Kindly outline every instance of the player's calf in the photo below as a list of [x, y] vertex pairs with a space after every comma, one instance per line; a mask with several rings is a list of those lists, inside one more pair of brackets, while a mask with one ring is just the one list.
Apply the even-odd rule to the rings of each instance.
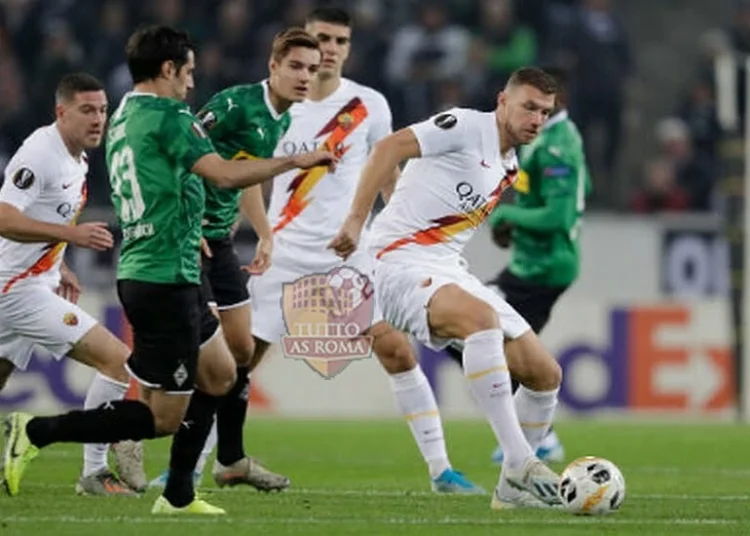
[[506, 342], [505, 348], [508, 364], [512, 375], [524, 386], [534, 391], [547, 391], [556, 389], [560, 386], [562, 379], [562, 369], [552, 355], [544, 348], [538, 336], [530, 329], [520, 337]]

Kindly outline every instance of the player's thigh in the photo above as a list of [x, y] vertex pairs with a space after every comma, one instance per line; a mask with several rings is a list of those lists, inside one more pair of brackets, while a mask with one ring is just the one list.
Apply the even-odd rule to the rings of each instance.
[[10, 360], [0, 357], [0, 391], [2, 391], [11, 375], [15, 369], [14, 364]]
[[525, 386], [535, 391], [546, 391], [558, 388], [562, 380], [562, 370], [550, 352], [544, 347], [539, 338], [531, 329], [515, 339], [506, 339], [505, 346], [505, 352], [509, 370], [513, 378]]
[[139, 383], [153, 391], [159, 390], [176, 395], [189, 395], [194, 388], [201, 337], [201, 295], [199, 287], [195, 285], [158, 284], [129, 280], [120, 280], [117, 284], [118, 294], [133, 332], [133, 349], [126, 365], [130, 373]]
[[79, 362], [94, 368], [107, 377], [126, 384], [129, 379], [125, 364], [130, 354], [129, 348], [101, 324], [96, 324], [75, 344], [68, 355]]

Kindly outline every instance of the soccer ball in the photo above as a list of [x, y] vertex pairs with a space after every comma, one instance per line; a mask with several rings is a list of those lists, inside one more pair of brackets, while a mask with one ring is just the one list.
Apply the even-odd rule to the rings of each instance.
[[572, 513], [580, 515], [603, 515], [612, 513], [620, 508], [625, 498], [625, 480], [620, 470], [615, 464], [608, 460], [596, 457], [583, 457], [569, 464], [562, 473], [559, 488], [559, 495], [565, 508]]

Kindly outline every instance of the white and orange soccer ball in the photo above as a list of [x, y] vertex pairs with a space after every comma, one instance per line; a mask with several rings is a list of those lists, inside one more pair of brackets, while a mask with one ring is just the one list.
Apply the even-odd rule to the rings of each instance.
[[597, 457], [582, 457], [569, 464], [562, 473], [559, 488], [559, 495], [565, 508], [570, 512], [579, 515], [604, 515], [612, 513], [620, 508], [624, 500], [626, 492], [625, 480], [619, 468], [609, 460]]

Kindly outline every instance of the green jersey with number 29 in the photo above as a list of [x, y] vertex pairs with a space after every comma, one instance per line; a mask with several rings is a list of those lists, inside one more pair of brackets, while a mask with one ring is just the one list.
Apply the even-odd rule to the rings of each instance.
[[213, 145], [198, 120], [185, 103], [151, 94], [128, 93], [111, 118], [106, 138], [106, 158], [111, 186], [111, 197], [123, 234], [117, 273], [117, 278], [164, 284], [200, 284], [199, 256], [204, 197], [202, 179], [189, 171], [203, 155], [215, 152]]

